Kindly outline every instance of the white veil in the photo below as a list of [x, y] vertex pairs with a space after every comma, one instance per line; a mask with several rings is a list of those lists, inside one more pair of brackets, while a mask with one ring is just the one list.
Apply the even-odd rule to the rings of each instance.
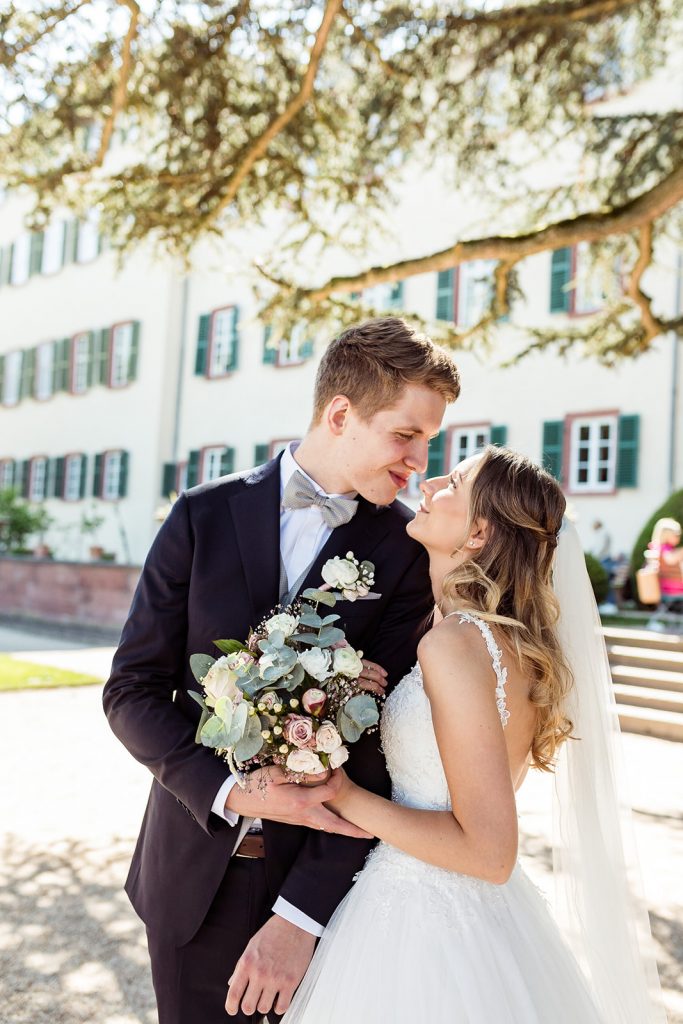
[[554, 569], [554, 589], [560, 605], [559, 639], [576, 681], [565, 706], [576, 738], [563, 743], [557, 765], [553, 805], [554, 830], [553, 854], [557, 917], [570, 944], [587, 974], [595, 998], [607, 1024], [662, 1024], [666, 1022], [648, 917], [643, 899], [639, 867], [634, 845], [629, 802], [625, 793], [619, 721], [601, 625], [578, 534], [566, 518], [559, 537]]

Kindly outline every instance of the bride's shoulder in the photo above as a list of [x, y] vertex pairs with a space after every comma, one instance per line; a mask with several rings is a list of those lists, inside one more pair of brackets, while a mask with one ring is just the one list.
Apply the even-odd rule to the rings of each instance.
[[483, 672], [490, 671], [490, 659], [479, 628], [470, 620], [463, 620], [456, 614], [442, 620], [428, 631], [419, 642], [417, 652], [419, 662], [426, 680], [437, 669], [440, 676], [447, 670], [458, 670], [462, 675], [462, 667], [466, 664], [470, 674], [479, 669]]

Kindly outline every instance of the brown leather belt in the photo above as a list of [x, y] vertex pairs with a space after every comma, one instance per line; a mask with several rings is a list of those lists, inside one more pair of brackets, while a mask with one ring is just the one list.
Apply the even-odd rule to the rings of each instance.
[[263, 834], [247, 833], [237, 849], [234, 855], [239, 857], [256, 858], [265, 858], [265, 852]]

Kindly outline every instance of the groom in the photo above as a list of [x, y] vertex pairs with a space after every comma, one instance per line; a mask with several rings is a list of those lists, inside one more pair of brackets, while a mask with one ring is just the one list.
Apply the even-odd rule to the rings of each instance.
[[[316, 380], [312, 423], [303, 441], [264, 466], [198, 486], [178, 498], [149, 552], [104, 692], [104, 706], [111, 728], [136, 759], [148, 766], [155, 778], [125, 889], [146, 926], [160, 1024], [226, 1024], [226, 992], [230, 981], [227, 1010], [241, 1024], [284, 1012], [310, 961], [317, 940], [366, 857], [371, 841], [324, 806], [335, 790], [335, 780], [311, 790], [265, 772], [255, 772], [246, 791], [235, 785], [224, 762], [194, 741], [199, 709], [187, 692], [196, 686], [187, 661], [193, 652], [214, 652], [214, 638], [243, 638], [283, 597], [320, 584], [323, 562], [348, 551], [375, 564], [375, 598], [337, 604], [348, 642], [385, 668], [391, 685], [410, 669], [433, 604], [425, 552], [404, 533], [411, 512], [394, 498], [413, 473], [426, 470], [428, 441], [438, 432], [445, 406], [459, 396], [459, 374], [450, 356], [395, 317], [385, 317], [350, 328], [331, 343], [321, 361]], [[388, 796], [389, 783], [376, 731], [352, 746], [348, 774], [365, 787]]]

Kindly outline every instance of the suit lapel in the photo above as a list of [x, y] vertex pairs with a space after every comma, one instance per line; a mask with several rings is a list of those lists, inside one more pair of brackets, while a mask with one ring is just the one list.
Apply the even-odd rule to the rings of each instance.
[[257, 623], [263, 615], [276, 605], [279, 597], [280, 559], [280, 458], [276, 458], [244, 479], [245, 488], [228, 500], [237, 538], [238, 548], [250, 601], [253, 626]]

